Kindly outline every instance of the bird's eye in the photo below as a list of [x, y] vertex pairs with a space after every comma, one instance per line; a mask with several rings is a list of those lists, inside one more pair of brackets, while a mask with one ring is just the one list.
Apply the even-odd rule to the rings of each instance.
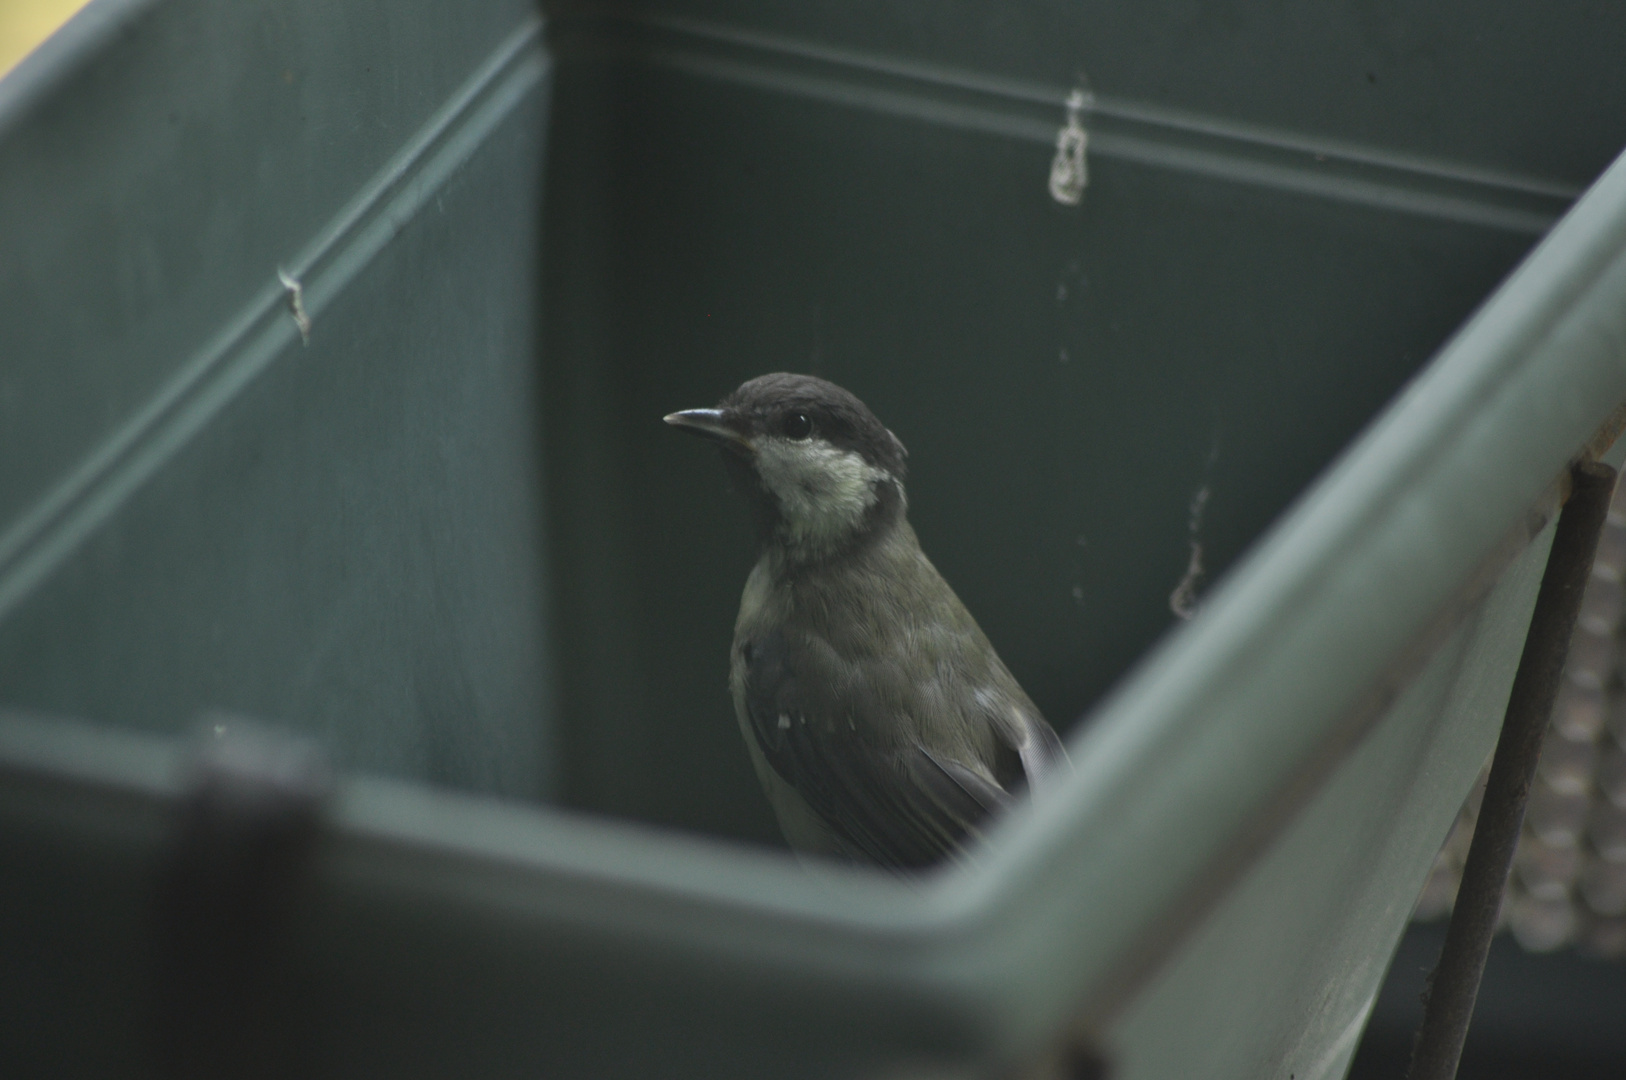
[[813, 428], [813, 423], [807, 415], [802, 413], [789, 413], [784, 418], [781, 426], [783, 434], [792, 439], [806, 439], [811, 435]]

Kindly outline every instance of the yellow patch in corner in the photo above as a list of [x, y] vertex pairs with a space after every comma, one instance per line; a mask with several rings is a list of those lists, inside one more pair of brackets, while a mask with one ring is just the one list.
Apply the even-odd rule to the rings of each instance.
[[86, 0], [0, 0], [0, 77], [6, 73], [54, 32], [85, 4]]

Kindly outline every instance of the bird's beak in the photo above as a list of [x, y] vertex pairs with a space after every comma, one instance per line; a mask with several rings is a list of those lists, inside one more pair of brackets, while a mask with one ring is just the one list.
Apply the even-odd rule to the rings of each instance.
[[754, 452], [755, 446], [741, 429], [740, 418], [730, 411], [718, 409], [692, 409], [672, 413], [663, 417], [666, 423], [685, 431], [720, 441], [726, 446], [749, 453]]

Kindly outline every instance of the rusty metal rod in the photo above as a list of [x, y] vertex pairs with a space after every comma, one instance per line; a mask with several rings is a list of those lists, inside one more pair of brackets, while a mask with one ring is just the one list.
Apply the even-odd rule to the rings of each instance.
[[1598, 462], [1584, 462], [1571, 468], [1572, 494], [1561, 512], [1510, 696], [1442, 952], [1425, 994], [1425, 1014], [1414, 1045], [1406, 1080], [1451, 1080], [1455, 1077], [1525, 813], [1526, 804], [1598, 542], [1615, 484], [1615, 470]]

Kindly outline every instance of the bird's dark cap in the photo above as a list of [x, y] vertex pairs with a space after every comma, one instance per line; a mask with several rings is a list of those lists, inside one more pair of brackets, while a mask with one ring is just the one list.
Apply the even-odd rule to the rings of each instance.
[[752, 379], [724, 398], [715, 409], [695, 409], [669, 414], [664, 421], [683, 430], [716, 439], [728, 448], [748, 455], [754, 452], [755, 440], [765, 437], [820, 438], [841, 449], [855, 451], [870, 464], [885, 470], [900, 481], [905, 478], [907, 450], [858, 397], [838, 385], [814, 376], [775, 372]]

